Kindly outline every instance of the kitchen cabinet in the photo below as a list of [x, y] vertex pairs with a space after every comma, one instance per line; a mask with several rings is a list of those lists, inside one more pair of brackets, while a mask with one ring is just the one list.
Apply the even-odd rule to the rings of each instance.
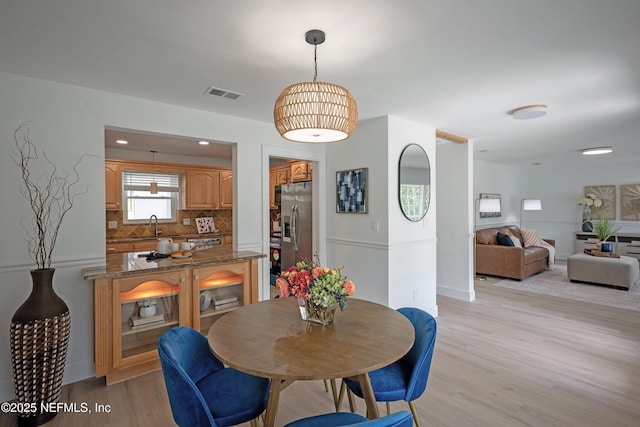
[[233, 205], [233, 175], [232, 171], [228, 170], [220, 171], [219, 204], [219, 209], [231, 209]]
[[210, 210], [219, 208], [220, 172], [216, 170], [204, 169], [188, 169], [186, 172], [186, 209], [203, 209]]
[[290, 182], [290, 178], [291, 168], [287, 166], [284, 167], [276, 169], [276, 185], [280, 185], [285, 184]]
[[299, 161], [297, 162], [293, 162], [290, 167], [291, 169], [291, 182], [307, 181], [311, 179], [309, 163], [304, 161]]
[[277, 207], [275, 204], [274, 196], [275, 192], [276, 182], [276, 176], [277, 174], [275, 170], [270, 170], [269, 177], [269, 201], [270, 209], [276, 209]]
[[107, 161], [105, 164], [105, 200], [106, 210], [120, 210], [122, 201], [122, 175], [120, 167], [117, 163]]
[[217, 249], [205, 249], [195, 253], [189, 263], [177, 262], [171, 259], [163, 259], [150, 263], [139, 259], [133, 254], [117, 254], [107, 255], [106, 265], [102, 267], [90, 267], [83, 270], [84, 280], [94, 280], [95, 365], [97, 377], [106, 377], [107, 386], [160, 368], [157, 347], [158, 340], [162, 334], [177, 325], [191, 327], [206, 333], [208, 329], [219, 316], [238, 307], [258, 301], [258, 259], [265, 255], [248, 251], [236, 252]]
[[207, 210], [224, 209], [231, 209], [233, 204], [233, 176], [231, 170], [201, 169], [190, 168], [186, 170], [185, 199], [185, 209], [203, 209]]
[[213, 322], [223, 314], [236, 308], [250, 303], [249, 292], [245, 292], [249, 272], [246, 263], [225, 264], [227, 265], [198, 268], [193, 269], [193, 284], [192, 288], [193, 310], [194, 315], [192, 321], [193, 328], [206, 335]]

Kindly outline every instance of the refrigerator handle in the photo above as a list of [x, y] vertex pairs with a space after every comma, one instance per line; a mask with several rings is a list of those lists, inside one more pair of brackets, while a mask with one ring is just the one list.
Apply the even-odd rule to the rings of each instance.
[[292, 208], [292, 235], [293, 247], [294, 251], [298, 251], [299, 247], [299, 243], [298, 222], [299, 218], [298, 205], [294, 204]]

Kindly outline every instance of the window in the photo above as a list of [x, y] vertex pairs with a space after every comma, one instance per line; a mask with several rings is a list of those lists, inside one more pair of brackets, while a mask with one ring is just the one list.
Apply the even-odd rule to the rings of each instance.
[[425, 185], [401, 184], [400, 187], [400, 198], [404, 213], [410, 219], [419, 219], [425, 216], [425, 207], [428, 207], [430, 187]]
[[[147, 223], [152, 215], [157, 215], [158, 221], [167, 222], [177, 222], [177, 214], [179, 198], [180, 174], [176, 173], [153, 173], [129, 171], [123, 171], [123, 206], [125, 206], [123, 224]], [[154, 180], [157, 184], [157, 194], [151, 194], [151, 184]]]

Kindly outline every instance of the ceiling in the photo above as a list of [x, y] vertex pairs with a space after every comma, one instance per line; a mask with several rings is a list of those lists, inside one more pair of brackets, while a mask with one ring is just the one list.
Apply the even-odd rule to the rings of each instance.
[[[313, 79], [313, 47], [304, 42], [305, 31], [316, 28], [326, 31], [326, 42], [318, 47], [318, 78], [348, 87], [358, 103], [360, 119], [391, 115], [474, 139], [474, 158], [525, 167], [535, 163], [551, 166], [640, 161], [640, 0], [483, 0], [364, 0], [308, 2], [299, 0], [244, 1], [198, 0], [121, 0], [99, 1], [75, 0], [26, 0], [3, 2], [0, 23], [0, 71], [51, 80], [271, 123], [274, 100], [286, 85]], [[511, 118], [510, 111], [522, 105], [546, 103], [550, 112], [542, 118], [524, 121]], [[613, 145], [614, 153], [592, 159], [579, 155], [584, 147]], [[234, 100], [203, 94], [210, 85], [243, 94]]]

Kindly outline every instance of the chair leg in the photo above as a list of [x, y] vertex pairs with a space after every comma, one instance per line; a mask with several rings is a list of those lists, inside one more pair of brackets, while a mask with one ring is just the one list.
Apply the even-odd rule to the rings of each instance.
[[324, 379], [326, 380], [323, 380], [325, 389], [325, 392], [328, 392], [328, 380]]
[[390, 402], [387, 401], [386, 404], [387, 415], [390, 415]]
[[251, 427], [258, 427], [257, 420], [257, 418], [253, 418], [255, 419], [251, 419], [250, 422]]
[[357, 409], [356, 406], [355, 400], [352, 392], [347, 388], [347, 395], [350, 407], [351, 412], [353, 412], [355, 413]]
[[409, 402], [408, 402], [411, 412], [414, 418], [415, 425], [418, 427], [421, 427], [421, 423], [419, 418], [418, 415], [417, 409], [415, 405], [415, 401], [411, 401]]
[[339, 411], [338, 404], [338, 392], [335, 379], [331, 379], [330, 382], [333, 399], [335, 408], [337, 413]]

